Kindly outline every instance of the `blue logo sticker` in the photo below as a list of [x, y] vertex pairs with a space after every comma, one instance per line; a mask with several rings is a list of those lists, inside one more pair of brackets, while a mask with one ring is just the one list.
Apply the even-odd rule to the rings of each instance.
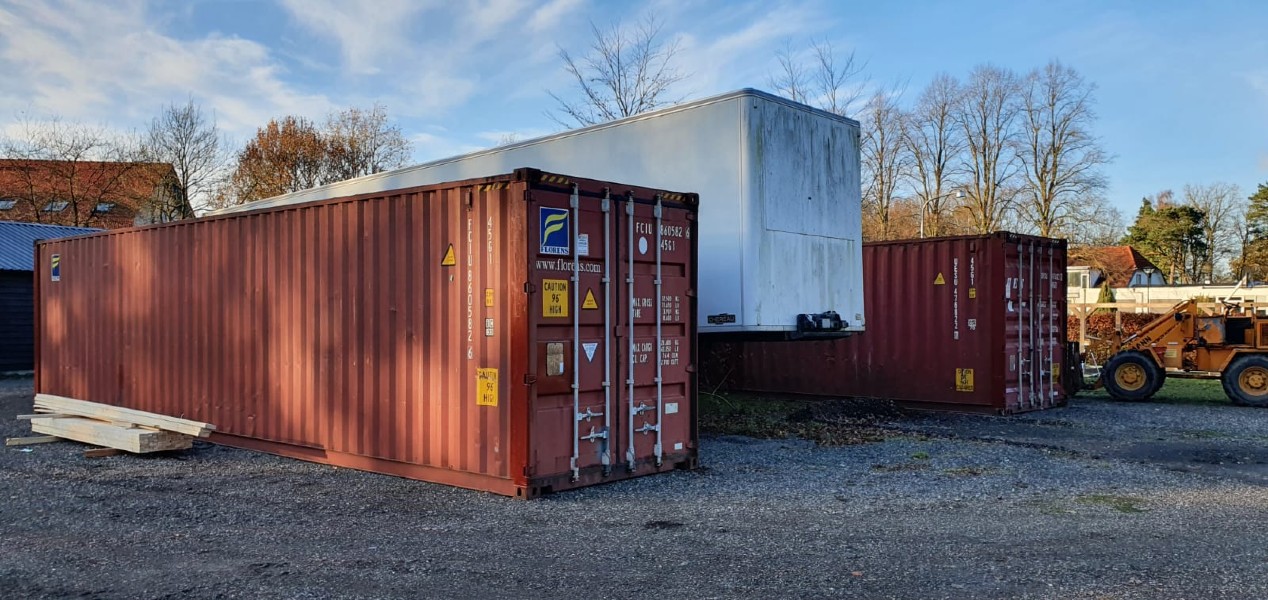
[[540, 253], [552, 255], [569, 255], [571, 236], [569, 226], [569, 213], [568, 209], [540, 207]]
[[50, 259], [51, 277], [51, 281], [55, 282], [60, 281], [60, 254], [52, 254]]

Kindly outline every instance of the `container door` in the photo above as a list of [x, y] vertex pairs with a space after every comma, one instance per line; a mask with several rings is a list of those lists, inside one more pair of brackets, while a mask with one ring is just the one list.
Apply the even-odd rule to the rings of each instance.
[[583, 471], [599, 467], [608, 468], [613, 462], [609, 431], [614, 427], [613, 367], [616, 355], [612, 333], [614, 313], [612, 282], [617, 267], [611, 253], [615, 225], [611, 202], [580, 195], [576, 188], [561, 182], [558, 186], [543, 186], [532, 189], [530, 204], [530, 254], [535, 256], [530, 275], [529, 318], [535, 329], [530, 349], [533, 392], [530, 396], [530, 439], [529, 476], [539, 479], [569, 475], [575, 480]]
[[618, 420], [621, 425], [614, 436], [625, 470], [632, 472], [659, 468], [668, 462], [680, 462], [690, 450], [694, 420], [691, 392], [693, 279], [692, 221], [688, 210], [666, 206], [661, 197], [637, 198], [627, 194], [621, 201], [616, 254], [620, 257], [615, 335], [622, 340], [617, 364], [621, 384]]
[[1062, 330], [1059, 311], [1064, 308], [1059, 296], [1063, 294], [1060, 275], [1053, 272], [1059, 267], [1055, 251], [1050, 244], [1034, 239], [1022, 238], [1007, 244], [1006, 281], [1005, 359], [1008, 366], [1006, 381], [1007, 405], [1010, 411], [1026, 411], [1047, 408], [1056, 404], [1065, 396], [1060, 387], [1061, 359], [1063, 352], [1059, 337]]
[[693, 312], [690, 303], [693, 261], [689, 211], [660, 205], [656, 199], [585, 189], [546, 185], [533, 189], [529, 208], [536, 235], [529, 235], [535, 256], [529, 287], [536, 292], [529, 306], [535, 336], [530, 351], [534, 371], [530, 401], [531, 454], [529, 476], [539, 481], [567, 476], [574, 482], [610, 476], [642, 472], [669, 462], [682, 462], [690, 454], [694, 419], [689, 393]]

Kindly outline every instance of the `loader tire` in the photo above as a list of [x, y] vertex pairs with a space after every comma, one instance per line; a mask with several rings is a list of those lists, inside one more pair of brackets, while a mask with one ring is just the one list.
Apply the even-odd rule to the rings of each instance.
[[1122, 401], [1147, 401], [1160, 389], [1164, 380], [1164, 374], [1162, 370], [1152, 358], [1141, 352], [1129, 351], [1114, 355], [1106, 364], [1102, 371], [1102, 381], [1111, 398]]
[[1225, 393], [1234, 404], [1246, 406], [1263, 407], [1268, 408], [1268, 356], [1253, 354], [1242, 356], [1233, 360], [1221, 376], [1221, 380]]

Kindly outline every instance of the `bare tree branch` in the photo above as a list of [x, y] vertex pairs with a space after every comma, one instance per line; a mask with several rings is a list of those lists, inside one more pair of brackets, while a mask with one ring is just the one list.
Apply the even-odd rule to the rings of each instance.
[[903, 142], [911, 157], [912, 168], [908, 172], [921, 208], [927, 215], [926, 232], [933, 236], [942, 235], [944, 211], [956, 205], [951, 192], [959, 185], [954, 181], [956, 161], [964, 148], [963, 132], [955, 123], [955, 113], [960, 92], [957, 80], [946, 73], [934, 78], [922, 93], [908, 119], [903, 134]]
[[170, 163], [175, 171], [179, 192], [171, 201], [154, 207], [166, 221], [194, 217], [194, 207], [205, 208], [212, 204], [215, 191], [227, 175], [227, 167], [232, 156], [225, 141], [216, 126], [214, 118], [207, 118], [191, 98], [183, 106], [169, 105], [158, 117], [154, 118], [143, 142], [145, 156], [152, 162]]
[[906, 177], [911, 164], [910, 154], [904, 146], [905, 115], [899, 107], [897, 94], [880, 91], [872, 95], [863, 110], [862, 117], [861, 161], [863, 168], [863, 204], [874, 220], [868, 239], [890, 239], [893, 234], [891, 212], [900, 180]]
[[1055, 61], [1028, 74], [1022, 87], [1022, 133], [1018, 140], [1026, 185], [1021, 208], [1025, 218], [1039, 235], [1053, 237], [1066, 233], [1076, 215], [1077, 202], [1103, 190], [1107, 184], [1099, 169], [1110, 161], [1090, 129], [1095, 117], [1092, 109], [1094, 85], [1087, 82], [1074, 70]]
[[649, 14], [636, 26], [629, 29], [616, 22], [606, 31], [591, 23], [592, 40], [590, 50], [585, 56], [577, 58], [561, 47], [558, 52], [565, 69], [574, 81], [582, 98], [570, 101], [550, 90], [550, 95], [559, 104], [556, 112], [550, 113], [551, 118], [564, 127], [576, 125], [586, 126], [643, 113], [676, 102], [665, 97], [672, 86], [684, 78], [673, 64], [680, 48], [677, 38], [665, 42], [661, 40], [662, 23]]
[[1185, 185], [1182, 192], [1185, 204], [1201, 211], [1205, 216], [1201, 225], [1206, 244], [1202, 256], [1197, 257], [1199, 273], [1194, 273], [1195, 278], [1202, 275], [1214, 278], [1218, 276], [1218, 269], [1223, 261], [1239, 251], [1238, 227], [1236, 222], [1240, 216], [1245, 214], [1246, 206], [1238, 186], [1230, 183], [1219, 182], [1207, 185]]
[[829, 41], [811, 43], [808, 56], [799, 56], [793, 51], [790, 43], [776, 53], [780, 71], [769, 76], [769, 84], [775, 93], [794, 101], [813, 106], [838, 115], [852, 116], [863, 101], [868, 85], [868, 79], [862, 75], [867, 64], [858, 61], [853, 51], [841, 58]]
[[967, 178], [967, 205], [976, 233], [989, 233], [1000, 229], [1012, 206], [1019, 189], [1013, 182], [1018, 170], [1019, 161], [1015, 149], [1017, 134], [1015, 123], [1021, 110], [1018, 100], [1018, 84], [1016, 75], [1008, 70], [987, 65], [974, 68], [962, 90], [955, 116], [958, 126], [963, 130], [966, 151], [962, 161]]
[[409, 160], [412, 150], [411, 145], [402, 134], [400, 128], [390, 122], [384, 106], [376, 103], [369, 111], [354, 107], [329, 115], [324, 133], [326, 138], [330, 164], [324, 178], [327, 183], [344, 180], [385, 171], [403, 166]]

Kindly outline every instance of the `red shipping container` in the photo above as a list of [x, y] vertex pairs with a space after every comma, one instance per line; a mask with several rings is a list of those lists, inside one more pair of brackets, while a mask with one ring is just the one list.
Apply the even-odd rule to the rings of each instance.
[[835, 341], [710, 343], [705, 378], [735, 391], [883, 398], [921, 407], [1009, 414], [1064, 405], [1068, 393], [1062, 384], [1066, 343], [1066, 241], [1001, 232], [996, 234], [870, 243], [863, 245], [866, 332]]
[[209, 422], [218, 428], [211, 441], [298, 458], [522, 497], [693, 465], [697, 456], [695, 373], [696, 196], [522, 170], [509, 175], [419, 187], [45, 242], [37, 250], [37, 391]]

